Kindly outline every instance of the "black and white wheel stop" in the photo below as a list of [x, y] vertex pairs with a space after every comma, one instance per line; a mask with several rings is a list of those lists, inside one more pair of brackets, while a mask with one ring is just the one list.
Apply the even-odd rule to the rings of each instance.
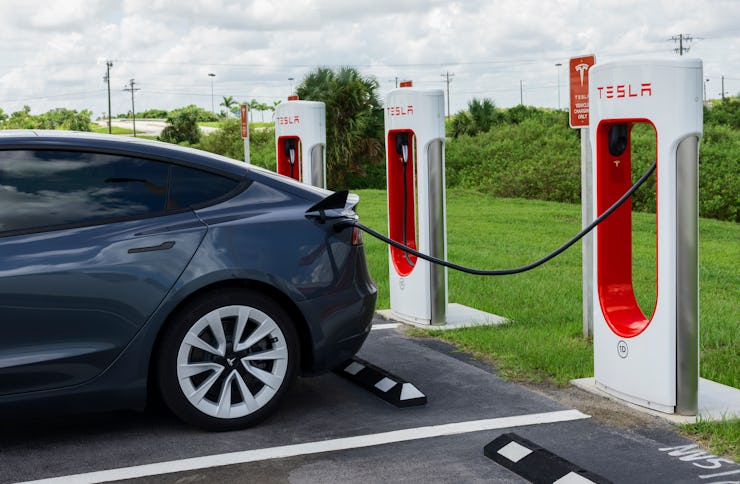
[[394, 406], [401, 408], [424, 405], [428, 402], [426, 396], [412, 384], [391, 373], [355, 356], [340, 366], [335, 372], [373, 393]]
[[527, 480], [533, 483], [583, 484], [596, 483], [603, 484], [612, 483], [609, 480], [591, 472], [583, 469], [536, 444], [513, 433], [508, 433], [500, 436], [484, 447], [484, 455]]

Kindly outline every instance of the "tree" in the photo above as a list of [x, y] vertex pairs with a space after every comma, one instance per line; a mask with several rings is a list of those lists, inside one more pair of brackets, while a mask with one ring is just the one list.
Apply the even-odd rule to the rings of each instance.
[[250, 123], [253, 122], [253, 113], [254, 111], [259, 109], [260, 104], [256, 99], [252, 99], [248, 104], [249, 109], [250, 113]]
[[264, 112], [270, 109], [270, 107], [268, 104], [264, 103], [259, 103], [257, 108], [261, 113], [261, 121], [264, 122]]
[[218, 105], [225, 107], [227, 111], [227, 112], [234, 113], [234, 108], [238, 106], [237, 102], [234, 98], [233, 96], [223, 96], [223, 101]]
[[504, 115], [495, 107], [495, 103], [489, 99], [480, 100], [474, 97], [468, 104], [468, 110], [460, 112], [453, 117], [451, 124], [451, 135], [456, 138], [462, 135], [468, 135], [473, 136], [480, 133], [489, 131], [495, 125], [503, 121]]
[[333, 189], [348, 188], [350, 175], [364, 175], [365, 165], [381, 163], [383, 159], [383, 111], [376, 91], [380, 85], [374, 77], [365, 78], [353, 67], [342, 67], [335, 71], [326, 67], [320, 67], [308, 74], [295, 89], [300, 99], [322, 101], [326, 104], [327, 166], [327, 186]]
[[24, 105], [22, 110], [18, 111], [12, 113], [6, 122], [3, 123], [3, 128], [8, 129], [36, 129], [40, 128], [40, 121], [38, 117], [30, 114], [30, 108], [28, 105]]

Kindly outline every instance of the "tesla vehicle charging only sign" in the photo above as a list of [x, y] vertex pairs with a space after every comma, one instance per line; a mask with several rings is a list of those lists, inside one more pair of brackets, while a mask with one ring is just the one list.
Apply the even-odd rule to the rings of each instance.
[[248, 113], [247, 108], [249, 107], [245, 104], [241, 104], [240, 107], [241, 132], [241, 136], [244, 140], [248, 137], [248, 119], [247, 115]]
[[570, 94], [570, 127], [577, 128], [588, 127], [589, 123], [589, 103], [588, 80], [588, 72], [590, 68], [595, 62], [595, 55], [587, 55], [578, 57], [571, 58], [569, 64]]

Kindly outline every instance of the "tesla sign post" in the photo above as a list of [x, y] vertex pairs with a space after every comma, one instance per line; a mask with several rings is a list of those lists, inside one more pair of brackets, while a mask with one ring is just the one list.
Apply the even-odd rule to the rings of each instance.
[[[595, 55], [585, 55], [571, 58], [569, 62], [570, 107], [569, 112], [569, 123], [572, 128], [580, 129], [581, 146], [582, 208], [582, 224], [584, 228], [590, 224], [593, 218], [593, 193], [591, 153], [589, 138], [589, 90], [588, 75], [590, 67], [595, 64]], [[593, 236], [590, 234], [583, 238], [582, 247], [582, 286], [583, 308], [583, 333], [585, 338], [593, 336], [592, 309], [594, 304], [592, 291], [593, 283], [593, 266], [592, 262], [593, 244]]]
[[570, 126], [573, 128], [588, 128], [589, 124], [588, 114], [589, 110], [588, 71], [595, 62], [595, 56], [591, 55], [571, 58], [569, 63], [570, 83]]
[[241, 130], [241, 136], [244, 141], [244, 149], [245, 163], [250, 164], [250, 151], [248, 131], [248, 108], [246, 104], [240, 104]]

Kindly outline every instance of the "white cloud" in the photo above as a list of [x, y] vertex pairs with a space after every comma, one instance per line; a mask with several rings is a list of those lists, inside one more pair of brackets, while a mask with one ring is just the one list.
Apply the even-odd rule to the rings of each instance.
[[[486, 0], [191, 0], [67, 0], [60, 2], [29, 0], [22, 2], [0, 2], [0, 108], [9, 113], [28, 103], [36, 113], [56, 107], [87, 108], [100, 116], [107, 108], [104, 59], [111, 59], [112, 100], [114, 113], [130, 110], [130, 94], [121, 90], [132, 77], [142, 89], [136, 93], [137, 110], [177, 107], [193, 103], [210, 109], [212, 80], [216, 100], [225, 95], [268, 102], [287, 96], [291, 77], [294, 85], [315, 66], [357, 65], [366, 75], [376, 75], [384, 91], [394, 86], [395, 78], [412, 78], [419, 87], [444, 87], [442, 73], [452, 71], [451, 100], [453, 112], [462, 108], [471, 97], [490, 97], [501, 107], [519, 103], [521, 80], [524, 103], [552, 107], [557, 104], [557, 64], [582, 53], [595, 53], [599, 61], [628, 57], [673, 56], [671, 36], [682, 32], [695, 35], [690, 54], [703, 58], [711, 97], [720, 90], [720, 76], [727, 76], [725, 89], [734, 94], [740, 91], [740, 46], [740, 2], [733, 0], [590, 1]], [[562, 99], [566, 99], [566, 77], [561, 71]]]

